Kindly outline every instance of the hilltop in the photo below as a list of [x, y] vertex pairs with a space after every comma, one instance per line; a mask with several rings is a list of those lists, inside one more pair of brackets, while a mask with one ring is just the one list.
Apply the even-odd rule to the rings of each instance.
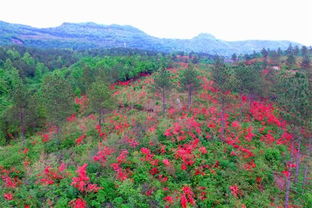
[[114, 48], [122, 47], [127, 48], [158, 51], [161, 52], [173, 52], [177, 51], [206, 53], [224, 55], [252, 53], [254, 51], [259, 51], [264, 48], [276, 49], [280, 48], [283, 50], [287, 48], [289, 44], [301, 46], [301, 44], [289, 41], [250, 40], [244, 41], [226, 41], [218, 39], [210, 34], [201, 34], [191, 39], [170, 39], [153, 37], [134, 27], [125, 25], [102, 25], [90, 22], [86, 23], [64, 23], [58, 27], [48, 28], [38, 28], [17, 24], [11, 24], [6, 22], [0, 21], [0, 45], [7, 45], [16, 44], [30, 47], [45, 48], [74, 49]]

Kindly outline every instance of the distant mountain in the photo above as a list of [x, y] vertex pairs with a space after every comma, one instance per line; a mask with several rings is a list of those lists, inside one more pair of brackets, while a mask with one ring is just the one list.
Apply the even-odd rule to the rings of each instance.
[[60, 26], [51, 28], [36, 28], [24, 25], [7, 23], [0, 20], [0, 45], [8, 45], [17, 44], [31, 47], [46, 48], [61, 48], [82, 49], [105, 48], [115, 48], [120, 47], [133, 48], [147, 50], [154, 50], [162, 52], [182, 51], [189, 52], [201, 52], [213, 54], [229, 55], [233, 53], [250, 53], [254, 51], [259, 51], [263, 48], [278, 49], [276, 48], [286, 49], [290, 44], [295, 45], [301, 45], [297, 43], [288, 41], [268, 41], [258, 40], [236, 41], [228, 41], [220, 40], [209, 34], [201, 34], [191, 39], [170, 39], [153, 37], [136, 28], [131, 26], [111, 25], [100, 25], [92, 22], [84, 23], [64, 23]]

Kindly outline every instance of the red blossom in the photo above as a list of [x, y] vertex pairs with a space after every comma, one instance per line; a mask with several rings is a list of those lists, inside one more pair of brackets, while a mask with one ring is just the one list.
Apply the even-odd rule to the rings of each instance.
[[250, 170], [251, 170], [256, 167], [256, 165], [253, 160], [245, 164], [244, 165], [244, 169], [249, 171]]
[[169, 160], [168, 159], [164, 159], [163, 162], [165, 166], [170, 166], [171, 164]]
[[289, 133], [285, 131], [284, 131], [280, 138], [276, 141], [276, 144], [280, 144], [278, 145], [290, 143], [290, 141], [294, 138], [292, 137], [294, 136]]
[[46, 142], [49, 141], [50, 136], [48, 135], [50, 134], [45, 134], [41, 136], [43, 137], [42, 142]]
[[153, 189], [150, 189], [146, 191], [145, 195], [147, 196], [151, 196], [153, 192]]
[[159, 170], [156, 168], [152, 168], [150, 171], [151, 176], [152, 175], [155, 175], [159, 173]]
[[66, 119], [68, 122], [72, 122], [76, 120], [76, 116], [77, 115], [73, 114], [72, 115], [66, 118]]
[[117, 175], [117, 179], [122, 181], [127, 179], [128, 177], [125, 171], [120, 168], [121, 169], [119, 169], [116, 171]]
[[77, 199], [73, 200], [68, 204], [73, 208], [86, 208], [87, 206], [86, 200], [85, 202], [83, 199], [79, 198]]
[[53, 184], [57, 181], [61, 180], [61, 179], [65, 178], [66, 173], [64, 173], [66, 167], [64, 163], [62, 163], [56, 170], [54, 167], [54, 169], [49, 166], [47, 166], [39, 176], [43, 177], [38, 181], [43, 185], [49, 185]]
[[180, 198], [180, 201], [182, 208], [187, 208], [187, 204], [188, 202], [186, 197], [185, 194], [182, 194]]
[[9, 200], [7, 201], [13, 200], [13, 195], [10, 193], [4, 193], [3, 198], [4, 196], [5, 200]]
[[172, 196], [167, 196], [163, 198], [163, 200], [170, 204], [172, 204], [174, 201]]
[[166, 177], [162, 175], [158, 175], [158, 178], [160, 182], [167, 182], [168, 181], [168, 177]]
[[81, 136], [77, 138], [75, 142], [77, 143], [75, 144], [81, 144], [82, 142], [86, 137], [86, 135], [85, 134], [81, 135]]
[[293, 163], [288, 163], [287, 166], [289, 168], [295, 168], [297, 165]]
[[272, 144], [275, 140], [275, 139], [271, 133], [270, 134], [270, 130], [266, 135], [262, 136], [261, 137], [261, 141], [265, 142], [267, 144]]
[[95, 184], [90, 184], [90, 180], [88, 176], [87, 175], [86, 168], [88, 164], [85, 164], [77, 168], [76, 173], [78, 173], [78, 177], [74, 177], [73, 176], [71, 185], [78, 189], [79, 191], [86, 192], [96, 192], [100, 189], [102, 189]]
[[27, 154], [29, 151], [28, 147], [27, 149], [26, 147], [23, 151], [23, 154]]
[[198, 150], [203, 154], [207, 154], [208, 153], [206, 147], [200, 147]]
[[237, 121], [233, 121], [232, 123], [232, 127], [235, 128], [240, 129], [241, 128], [241, 124]]
[[152, 152], [147, 148], [141, 148], [141, 152], [146, 155], [150, 154]]
[[181, 165], [181, 170], [187, 170], [187, 165], [183, 163]]
[[118, 163], [122, 163], [125, 162], [125, 161], [127, 157], [129, 152], [126, 150], [122, 150], [120, 154], [116, 159], [117, 159]]
[[249, 142], [251, 142], [252, 138], [256, 135], [253, 133], [253, 127], [251, 126], [249, 126], [247, 130], [247, 136], [246, 134], [245, 139]]
[[115, 152], [115, 150], [109, 147], [105, 146], [101, 148], [93, 158], [96, 161], [100, 163], [104, 166], [107, 160], [107, 157], [113, 153]]
[[283, 170], [285, 171], [282, 171], [282, 173], [286, 178], [290, 177], [291, 173], [291, 172], [287, 170]]
[[9, 176], [2, 176], [2, 179], [6, 188], [16, 188], [17, 184], [15, 180], [14, 182]]
[[234, 186], [230, 186], [230, 188], [229, 188], [233, 196], [237, 198], [239, 193], [239, 189], [237, 185], [232, 185]]

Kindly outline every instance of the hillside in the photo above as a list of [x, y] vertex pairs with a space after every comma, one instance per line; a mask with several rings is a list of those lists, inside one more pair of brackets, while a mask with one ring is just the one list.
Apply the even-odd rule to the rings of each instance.
[[7, 45], [16, 44], [25, 46], [43, 48], [82, 49], [105, 48], [115, 48], [122, 47], [165, 52], [183, 51], [188, 52], [198, 52], [223, 55], [230, 55], [234, 53], [251, 53], [254, 51], [259, 51], [264, 48], [277, 49], [277, 48], [286, 49], [290, 43], [301, 46], [300, 44], [288, 41], [262, 41], [258, 40], [238, 41], [224, 41], [216, 38], [209, 34], [201, 34], [191, 39], [163, 39], [151, 36], [138, 29], [131, 26], [111, 25], [101, 25], [93, 23], [65, 23], [60, 26], [52, 28], [36, 28], [24, 25], [12, 24], [0, 21], [0, 45]]
[[[218, 59], [209, 61], [215, 64], [206, 64], [204, 60], [199, 60], [197, 64], [191, 64], [192, 56], [174, 57], [175, 61], [182, 57], [185, 62], [173, 61], [169, 57], [158, 54], [149, 56], [137, 55], [83, 57], [70, 66], [66, 66], [67, 57], [55, 55], [51, 56], [66, 64], [49, 71], [44, 63], [50, 63], [49, 59], [41, 63], [36, 54], [32, 56], [27, 52], [21, 54], [13, 49], [2, 49], [7, 58], [0, 67], [1, 110], [0, 131], [0, 207], [14, 207], [35, 208], [40, 207], [69, 208], [146, 208], [173, 207], [192, 208], [202, 207], [213, 208], [251, 208], [255, 207], [290, 208], [312, 208], [311, 157], [311, 110], [309, 90], [312, 84], [308, 81], [310, 66], [301, 63], [296, 55], [293, 66], [288, 62], [279, 62], [280, 72], [269, 65], [275, 57], [239, 61], [229, 64]], [[20, 66], [27, 66], [35, 72], [22, 75]], [[293, 53], [282, 52], [289, 58]], [[311, 51], [306, 51], [307, 55], [311, 58]], [[302, 65], [302, 70], [293, 71]]]

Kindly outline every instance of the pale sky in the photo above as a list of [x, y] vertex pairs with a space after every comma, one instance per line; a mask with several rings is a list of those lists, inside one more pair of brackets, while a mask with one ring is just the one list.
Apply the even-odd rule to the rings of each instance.
[[271, 40], [289, 40], [312, 46], [312, 0], [1, 0], [0, 15], [0, 20], [9, 22], [29, 25], [37, 27], [51, 27], [57, 26], [65, 22], [93, 22], [101, 24], [112, 24], [131, 25], [136, 27], [151, 35], [158, 37], [175, 38], [191, 38], [201, 33], [210, 33], [220, 39], [227, 40], [246, 40], [250, 39]]

